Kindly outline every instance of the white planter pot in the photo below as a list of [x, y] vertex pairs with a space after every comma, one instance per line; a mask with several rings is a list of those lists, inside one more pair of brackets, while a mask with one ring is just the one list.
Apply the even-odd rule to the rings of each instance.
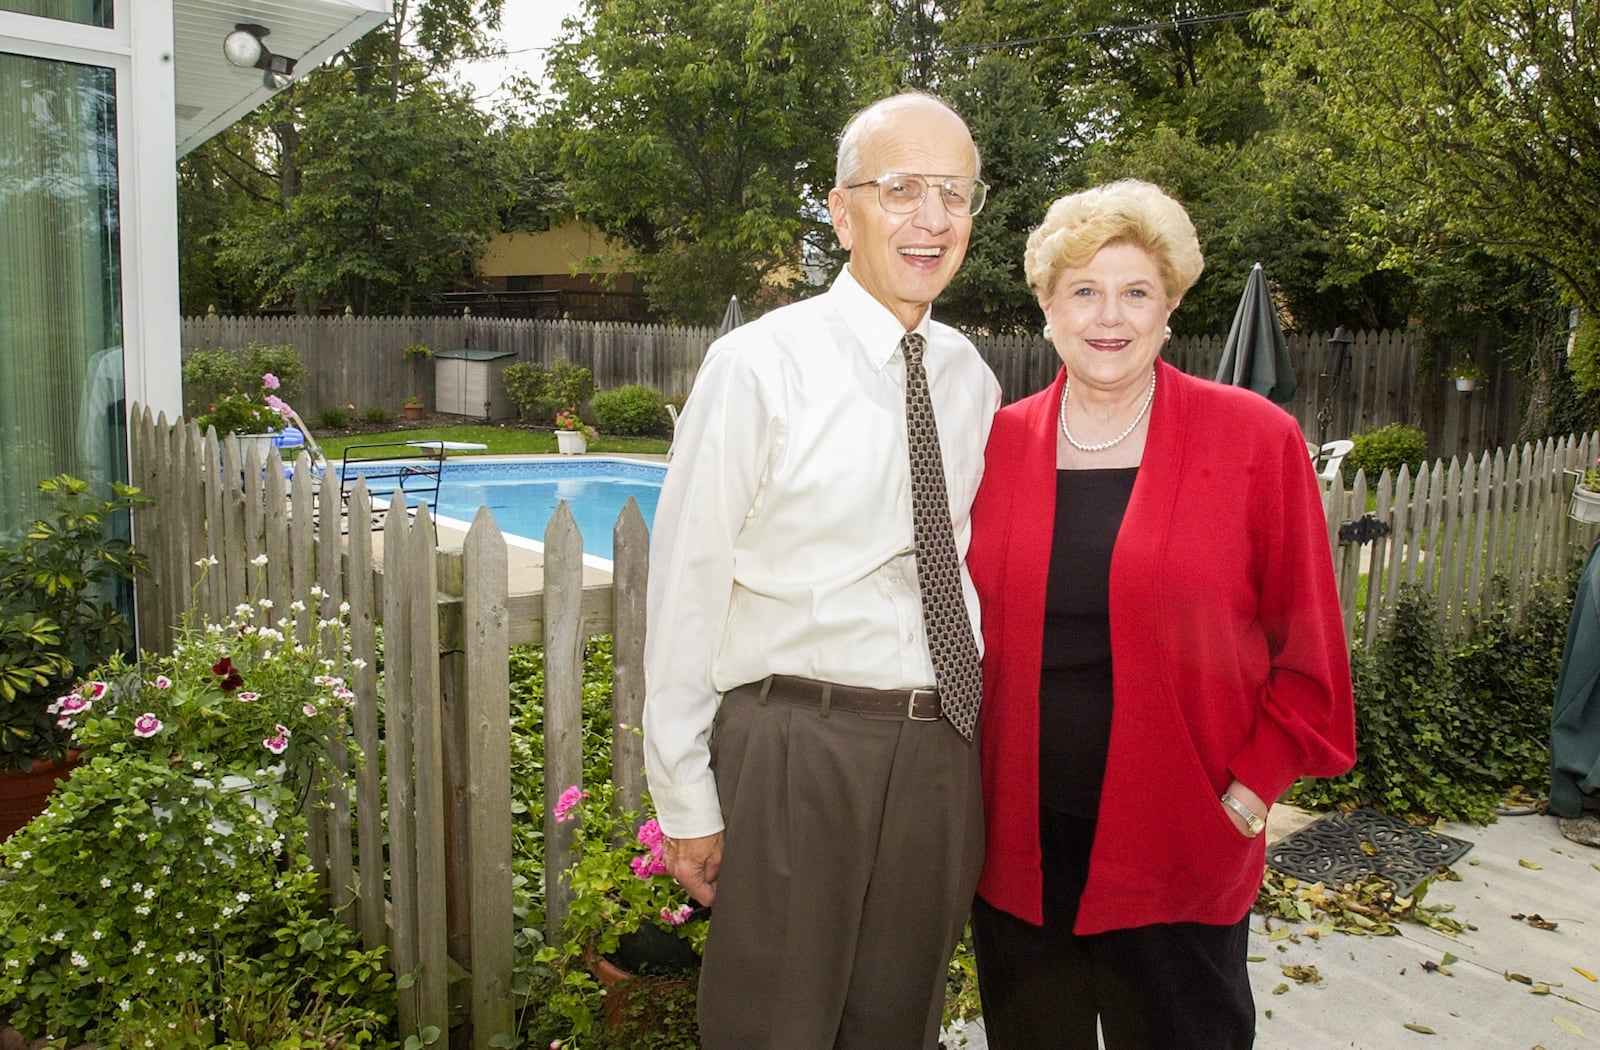
[[276, 435], [271, 433], [233, 435], [238, 441], [241, 457], [247, 459], [250, 454], [250, 450], [254, 448], [259, 461], [264, 464], [276, 456], [277, 449], [274, 443]]
[[587, 437], [583, 432], [577, 431], [555, 430], [558, 446], [558, 451], [562, 454], [569, 455], [584, 454], [587, 449]]
[[1461, 377], [1454, 380], [1457, 391], [1470, 392], [1475, 389], [1477, 379]]
[[1575, 488], [1572, 495], [1572, 499], [1569, 509], [1569, 515], [1572, 519], [1586, 523], [1600, 523], [1600, 492], [1581, 488]]

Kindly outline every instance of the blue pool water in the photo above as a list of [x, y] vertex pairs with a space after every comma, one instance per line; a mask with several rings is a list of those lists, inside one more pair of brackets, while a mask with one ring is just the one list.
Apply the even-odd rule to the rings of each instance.
[[[560, 501], [567, 501], [584, 541], [584, 555], [611, 560], [613, 527], [628, 497], [635, 498], [647, 527], [653, 521], [665, 469], [664, 465], [589, 456], [568, 459], [482, 462], [466, 458], [444, 462], [435, 516], [470, 524], [481, 505], [489, 507], [501, 532], [541, 544], [549, 521]], [[384, 485], [373, 483], [373, 495], [385, 495]]]

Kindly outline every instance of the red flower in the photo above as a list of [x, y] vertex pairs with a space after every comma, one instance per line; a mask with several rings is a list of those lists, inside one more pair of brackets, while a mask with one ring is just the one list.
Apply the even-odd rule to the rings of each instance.
[[212, 667], [213, 672], [222, 678], [220, 688], [225, 692], [232, 692], [240, 688], [244, 683], [244, 679], [241, 673], [233, 666], [229, 657], [225, 656]]

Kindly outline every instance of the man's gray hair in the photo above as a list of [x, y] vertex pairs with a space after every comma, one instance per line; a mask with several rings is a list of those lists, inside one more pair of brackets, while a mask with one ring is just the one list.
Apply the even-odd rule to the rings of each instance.
[[[917, 91], [910, 91], [881, 99], [857, 111], [849, 120], [840, 135], [836, 165], [836, 186], [841, 187], [860, 181], [864, 176], [884, 174], [880, 172], [867, 173], [862, 170], [862, 154], [864, 141], [881, 126], [889, 111], [913, 100], [925, 100], [933, 102], [961, 119], [950, 105], [933, 94]], [[974, 141], [974, 176], [981, 176], [981, 157]], [[932, 174], [958, 174], [941, 172]]]

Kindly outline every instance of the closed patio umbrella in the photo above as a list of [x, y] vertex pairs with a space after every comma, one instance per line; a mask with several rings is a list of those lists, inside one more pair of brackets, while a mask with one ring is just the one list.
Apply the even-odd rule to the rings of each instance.
[[1222, 359], [1215, 378], [1217, 382], [1246, 387], [1278, 403], [1286, 403], [1295, 391], [1297, 384], [1287, 353], [1283, 334], [1262, 267], [1258, 262], [1251, 271], [1225, 343]]
[[725, 335], [743, 323], [742, 313], [737, 296], [733, 294], [730, 298], [718, 331], [718, 337]]

